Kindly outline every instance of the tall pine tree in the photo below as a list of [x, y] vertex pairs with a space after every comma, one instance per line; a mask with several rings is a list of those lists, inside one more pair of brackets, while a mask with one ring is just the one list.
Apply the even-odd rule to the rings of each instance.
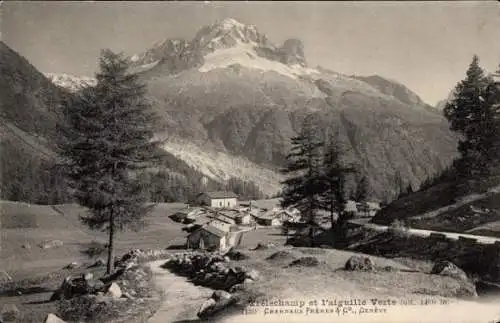
[[[338, 142], [332, 139], [329, 139], [326, 146], [322, 166], [322, 186], [321, 199], [322, 203], [321, 208], [330, 214], [332, 232], [336, 233], [336, 237], [340, 234], [346, 221], [346, 216], [345, 209], [347, 202], [345, 186], [348, 175], [356, 172], [355, 168], [351, 166], [347, 166], [343, 165], [341, 158], [342, 151]], [[337, 219], [335, 219], [335, 214], [337, 214]]]
[[282, 182], [283, 188], [280, 202], [282, 207], [296, 207], [301, 213], [302, 220], [307, 223], [309, 230], [308, 236], [310, 244], [313, 242], [314, 234], [314, 230], [317, 225], [316, 219], [318, 211], [322, 208], [321, 194], [322, 190], [321, 183], [322, 151], [323, 143], [319, 137], [313, 119], [310, 115], [304, 121], [299, 134], [291, 139], [292, 143], [292, 150], [287, 156], [287, 165], [283, 172], [287, 178]]
[[100, 70], [97, 76], [97, 86], [84, 88], [79, 94], [66, 101], [64, 109], [65, 121], [60, 128], [64, 131], [65, 139], [60, 145], [64, 159], [64, 169], [73, 194], [79, 204], [88, 208], [89, 214], [80, 219], [92, 229], [102, 229], [107, 231], [109, 236], [108, 247], [107, 272], [112, 272], [114, 264], [114, 242], [117, 231], [128, 228], [139, 229], [144, 221], [144, 216], [148, 214], [152, 206], [146, 204], [147, 197], [143, 190], [138, 174], [144, 169], [156, 165], [159, 160], [159, 142], [154, 139], [157, 119], [145, 98], [145, 87], [139, 81], [136, 75], [128, 73], [128, 61], [123, 55], [114, 53], [108, 50], [102, 50], [100, 60]]
[[466, 78], [457, 84], [455, 88], [455, 93], [454, 98], [447, 103], [444, 109], [444, 114], [450, 123], [450, 130], [460, 133], [462, 137], [459, 142], [458, 147], [461, 157], [456, 163], [457, 171], [462, 175], [469, 176], [481, 171], [484, 166], [482, 155], [483, 148], [481, 142], [482, 133], [485, 120], [484, 101], [483, 94], [490, 81], [485, 75], [483, 70], [479, 65], [479, 59], [475, 54], [466, 74]]
[[492, 78], [490, 83], [484, 93], [483, 112], [484, 110], [483, 120], [481, 127], [481, 149], [483, 152], [486, 171], [484, 172], [488, 175], [498, 175], [499, 173], [497, 169], [500, 162], [500, 80], [500, 70], [497, 71], [494, 79]]
[[368, 180], [366, 176], [367, 175], [360, 175], [360, 171], [358, 170], [356, 178], [356, 185], [355, 190], [352, 195], [351, 199], [359, 203], [359, 211], [360, 211], [366, 214], [369, 210], [369, 208], [367, 202], [368, 195], [369, 191]]

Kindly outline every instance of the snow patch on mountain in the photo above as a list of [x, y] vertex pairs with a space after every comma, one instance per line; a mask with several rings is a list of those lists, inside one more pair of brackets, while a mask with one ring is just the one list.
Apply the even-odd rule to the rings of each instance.
[[204, 56], [204, 64], [197, 70], [204, 73], [219, 68], [226, 68], [233, 65], [240, 65], [247, 68], [261, 70], [265, 72], [275, 72], [288, 77], [296, 79], [299, 76], [307, 75], [312, 76], [321, 74], [318, 70], [311, 68], [307, 68], [297, 64], [289, 66], [278, 61], [270, 60], [258, 55], [254, 49], [257, 44], [255, 43], [246, 43], [238, 42], [235, 46], [227, 48], [219, 49]]
[[56, 85], [67, 89], [73, 92], [75, 92], [85, 87], [90, 86], [94, 86], [98, 83], [95, 78], [84, 76], [78, 76], [67, 74], [46, 73], [45, 75], [50, 81]]

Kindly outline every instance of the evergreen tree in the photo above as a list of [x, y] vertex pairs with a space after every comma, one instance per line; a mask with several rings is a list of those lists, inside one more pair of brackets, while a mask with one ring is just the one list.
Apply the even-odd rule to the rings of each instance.
[[283, 172], [287, 178], [282, 182], [283, 188], [280, 203], [283, 208], [294, 207], [298, 209], [301, 213], [302, 220], [305, 221], [309, 229], [309, 234], [310, 244], [313, 240], [317, 213], [322, 207], [321, 194], [322, 190], [321, 185], [322, 184], [321, 177], [322, 153], [323, 142], [320, 140], [311, 117], [307, 117], [304, 121], [299, 134], [291, 139], [292, 143], [291, 153], [287, 155], [287, 165]]
[[405, 190], [403, 179], [401, 174], [400, 171], [396, 171], [395, 176], [395, 181], [394, 179], [395, 184], [395, 188], [396, 192], [398, 198], [404, 196], [404, 188]]
[[479, 171], [485, 166], [482, 157], [483, 147], [481, 141], [484, 123], [488, 121], [485, 120], [484, 100], [483, 95], [486, 88], [490, 82], [489, 78], [485, 76], [483, 69], [479, 66], [479, 58], [475, 54], [466, 74], [466, 78], [457, 84], [455, 88], [455, 97], [447, 103], [444, 109], [444, 114], [450, 123], [450, 129], [461, 134], [462, 137], [459, 142], [458, 147], [461, 157], [456, 164], [457, 169], [461, 175], [469, 176]]
[[[345, 208], [347, 203], [345, 187], [346, 179], [349, 174], [355, 173], [355, 168], [351, 166], [343, 166], [341, 159], [341, 149], [337, 142], [330, 139], [325, 150], [322, 166], [322, 187], [321, 198], [322, 204], [321, 208], [330, 214], [332, 232], [334, 232], [334, 228], [336, 227], [335, 233], [337, 237], [342, 232], [343, 228], [347, 221], [346, 217]], [[337, 215], [337, 219], [335, 219], [335, 212]]]
[[[500, 85], [500, 81], [495, 82], [492, 78], [491, 82], [486, 89], [484, 95], [484, 112], [483, 121], [481, 127], [482, 134], [481, 149], [484, 153], [484, 163], [487, 165], [486, 170], [487, 175], [495, 175], [499, 174], [496, 170], [500, 161]], [[496, 72], [500, 77], [500, 70]]]
[[356, 186], [352, 199], [357, 202], [365, 202], [365, 201], [368, 197], [368, 181], [367, 176], [363, 175], [358, 177], [356, 181]]
[[360, 176], [358, 171], [358, 176], [356, 176], [356, 185], [355, 190], [350, 198], [358, 203], [358, 211], [362, 212], [365, 214], [369, 211], [369, 207], [367, 203], [368, 193], [369, 188], [368, 185], [368, 180], [366, 176], [362, 175]]
[[80, 205], [88, 208], [89, 214], [81, 218], [82, 222], [94, 229], [103, 229], [109, 233], [107, 268], [108, 273], [113, 272], [114, 260], [114, 243], [116, 232], [128, 228], [137, 229], [141, 227], [144, 216], [148, 214], [152, 207], [145, 204], [147, 198], [139, 177], [141, 171], [156, 164], [159, 159], [159, 142], [154, 140], [156, 118], [145, 98], [145, 87], [139, 83], [137, 75], [128, 73], [128, 61], [123, 55], [114, 53], [108, 50], [102, 50], [100, 60], [100, 71], [96, 76], [98, 84], [94, 87], [87, 87], [64, 103], [65, 122], [60, 128], [65, 134], [65, 139], [60, 145], [64, 162], [63, 166], [74, 196]]

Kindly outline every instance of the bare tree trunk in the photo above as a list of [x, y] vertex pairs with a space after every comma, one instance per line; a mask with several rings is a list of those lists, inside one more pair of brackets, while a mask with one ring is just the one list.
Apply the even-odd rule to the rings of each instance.
[[114, 267], [114, 228], [115, 224], [114, 223], [114, 214], [113, 210], [111, 210], [109, 228], [108, 252], [107, 267], [106, 273], [109, 274], [113, 273]]

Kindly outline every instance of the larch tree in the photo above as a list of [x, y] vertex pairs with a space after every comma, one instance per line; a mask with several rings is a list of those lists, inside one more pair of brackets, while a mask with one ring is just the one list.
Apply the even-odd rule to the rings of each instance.
[[369, 191], [368, 179], [367, 179], [366, 175], [361, 175], [361, 172], [358, 170], [356, 174], [356, 184], [355, 189], [351, 197], [351, 199], [359, 203], [360, 207], [360, 211], [366, 214], [369, 210], [369, 208], [367, 202]]
[[[349, 216], [345, 211], [347, 200], [345, 184], [348, 176], [356, 173], [356, 168], [350, 165], [345, 165], [342, 160], [342, 151], [338, 142], [329, 137], [326, 144], [323, 157], [321, 177], [322, 183], [320, 187], [322, 188], [321, 195], [321, 209], [326, 211], [330, 214], [331, 230], [336, 239], [342, 239], [342, 233]], [[335, 218], [335, 213], [338, 216]]]
[[155, 139], [155, 132], [158, 128], [157, 119], [145, 96], [145, 86], [140, 83], [137, 75], [128, 73], [128, 60], [121, 54], [116, 54], [109, 50], [102, 50], [99, 62], [100, 71], [96, 74], [97, 84], [83, 89], [74, 96], [66, 100], [63, 107], [64, 119], [59, 128], [64, 134], [64, 139], [60, 144], [65, 174], [74, 196], [80, 205], [86, 207], [89, 211], [87, 215], [81, 217], [82, 222], [92, 229], [108, 231], [107, 273], [114, 271], [114, 243], [117, 232], [126, 229], [140, 229], [144, 223], [144, 218], [151, 210], [153, 205], [147, 205], [147, 195], [138, 175], [146, 169], [157, 165], [161, 157], [159, 146], [160, 142]]
[[360, 175], [360, 174], [359, 170], [357, 173], [356, 180], [356, 185], [355, 190], [352, 196], [352, 199], [357, 202], [365, 202], [368, 197], [369, 190], [368, 181], [366, 175]]
[[292, 143], [291, 151], [287, 156], [287, 163], [286, 168], [281, 172], [287, 177], [282, 183], [282, 191], [280, 203], [283, 208], [294, 207], [300, 211], [302, 219], [307, 225], [309, 229], [308, 236], [311, 244], [313, 242], [314, 234], [314, 230], [317, 225], [316, 220], [317, 214], [322, 205], [321, 196], [322, 189], [321, 185], [322, 151], [323, 143], [318, 134], [312, 117], [308, 115], [303, 123], [299, 134], [291, 139]]

